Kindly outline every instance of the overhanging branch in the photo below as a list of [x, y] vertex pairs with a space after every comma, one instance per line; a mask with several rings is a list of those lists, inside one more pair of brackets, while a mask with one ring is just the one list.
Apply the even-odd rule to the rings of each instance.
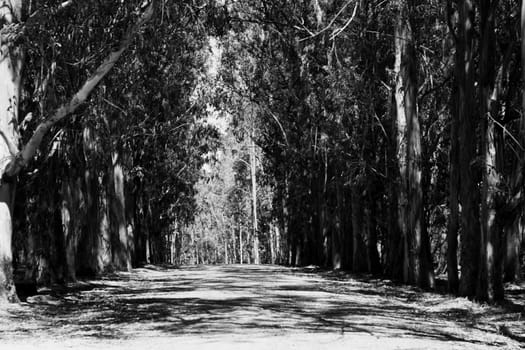
[[154, 9], [154, 1], [151, 0], [148, 6], [145, 7], [139, 20], [127, 30], [120, 42], [119, 46], [108, 55], [91, 76], [89, 76], [77, 93], [66, 103], [56, 109], [53, 115], [38, 125], [34, 133], [28, 142], [7, 166], [5, 174], [11, 177], [17, 175], [35, 155], [44, 137], [51, 128], [57, 123], [73, 113], [79, 106], [85, 102], [94, 89], [109, 72], [123, 53], [131, 44], [133, 38], [143, 25], [152, 17]]

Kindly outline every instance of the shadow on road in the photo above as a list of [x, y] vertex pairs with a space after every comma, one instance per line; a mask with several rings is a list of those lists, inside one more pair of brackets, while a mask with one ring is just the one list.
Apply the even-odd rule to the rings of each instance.
[[[328, 273], [264, 266], [235, 266], [199, 266], [176, 269], [164, 267], [148, 267], [94, 281], [79, 283], [67, 289], [28, 300], [32, 302], [13, 309], [3, 316], [0, 325], [0, 337], [37, 336], [69, 337], [73, 336], [115, 339], [131, 338], [138, 335], [161, 336], [196, 335], [206, 337], [223, 334], [251, 334], [284, 335], [296, 332], [345, 334], [367, 334], [377, 337], [405, 337], [495, 346], [505, 345], [504, 338], [497, 335], [497, 327], [483, 323], [483, 313], [488, 311], [469, 302], [435, 294], [422, 293], [414, 289], [396, 286], [387, 281], [335, 276]], [[513, 304], [515, 314], [523, 315], [523, 306]], [[508, 310], [498, 308], [503, 316]]]

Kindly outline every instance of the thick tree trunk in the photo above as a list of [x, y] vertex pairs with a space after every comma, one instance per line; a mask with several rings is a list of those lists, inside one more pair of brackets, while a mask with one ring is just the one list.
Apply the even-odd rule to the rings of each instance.
[[391, 133], [394, 135], [388, 149], [388, 159], [387, 178], [390, 180], [388, 184], [388, 235], [385, 246], [385, 274], [392, 279], [401, 280], [403, 277], [403, 242], [401, 229], [403, 224], [399, 216], [401, 210], [398, 197], [399, 187], [398, 147], [399, 141], [396, 135], [398, 135], [397, 129], [398, 125], [397, 120], [397, 107], [394, 92], [391, 99], [390, 110], [392, 125]]
[[[520, 278], [520, 270], [521, 266], [520, 259], [520, 250], [524, 249], [525, 231], [525, 208], [523, 205], [514, 219], [514, 221], [507, 229], [507, 249], [505, 257], [505, 279], [508, 281], [515, 280]], [[521, 45], [522, 99], [520, 126], [520, 140], [522, 148], [525, 148], [525, 1], [522, 1], [521, 8]], [[525, 152], [522, 151], [514, 172], [513, 187], [513, 200], [517, 202], [525, 197]]]
[[477, 116], [474, 95], [475, 88], [474, 79], [475, 68], [474, 55], [474, 8], [471, 0], [460, 0], [458, 4], [459, 17], [457, 38], [456, 57], [458, 91], [459, 139], [459, 153], [460, 175], [461, 186], [460, 190], [461, 216], [461, 278], [459, 288], [459, 293], [470, 298], [475, 297], [478, 274], [480, 244], [479, 207], [479, 196], [477, 184], [478, 180], [474, 164], [477, 156], [476, 145]]
[[14, 302], [18, 301], [13, 278], [12, 259], [12, 220], [11, 203], [13, 193], [9, 184], [3, 184], [0, 187], [0, 304], [6, 302]]
[[448, 288], [449, 292], [454, 293], [458, 292], [459, 285], [458, 262], [457, 257], [459, 222], [459, 204], [458, 200], [460, 187], [459, 166], [459, 143], [458, 134], [459, 124], [457, 107], [459, 102], [457, 100], [457, 89], [453, 89], [451, 108], [450, 138], [451, 140], [449, 156], [449, 208], [450, 212], [448, 225], [447, 238], [447, 266]]
[[112, 175], [113, 193], [111, 197], [112, 201], [112, 218], [114, 222], [113, 229], [116, 235], [115, 239], [113, 241], [113, 263], [116, 269], [124, 271], [131, 271], [131, 257], [129, 247], [129, 243], [130, 239], [128, 238], [125, 203], [126, 203], [124, 190], [125, 180], [122, 166], [120, 162], [120, 157], [118, 153], [114, 153], [112, 156]]
[[410, 85], [407, 87], [408, 71], [410, 62], [406, 62], [408, 46], [412, 39], [409, 30], [406, 15], [406, 0], [398, 0], [397, 5], [399, 11], [395, 33], [395, 65], [394, 69], [396, 74], [395, 95], [396, 116], [395, 123], [397, 144], [396, 145], [396, 158], [398, 167], [397, 206], [397, 219], [402, 241], [402, 276], [405, 283], [411, 282], [409, 272], [410, 267], [409, 248], [409, 221], [408, 212], [409, 200], [408, 196], [407, 159], [408, 140], [407, 125], [407, 111], [412, 112], [408, 107], [412, 107], [414, 101], [410, 101], [411, 96], [407, 96], [409, 101], [409, 106], [405, 106], [405, 96]]
[[[21, 86], [21, 77], [23, 61], [23, 53], [22, 49], [7, 42], [0, 42], [0, 130], [1, 134], [0, 141], [0, 266], [0, 303], [8, 301], [17, 301], [12, 272], [12, 215], [14, 194], [13, 189], [14, 179], [4, 176], [4, 172], [8, 163], [14, 156], [13, 144], [16, 148], [18, 141], [17, 125]], [[2, 3], [0, 10], [0, 29], [20, 20], [22, 0], [12, 0], [6, 4]]]
[[413, 33], [410, 21], [411, 9], [407, 0], [398, 0], [398, 14], [395, 39], [396, 58], [395, 62], [396, 82], [395, 90], [397, 118], [397, 138], [398, 142], [397, 155], [399, 170], [399, 189], [398, 200], [399, 224], [403, 239], [403, 278], [404, 282], [418, 285], [424, 288], [434, 288], [434, 278], [429, 250], [423, 242], [428, 238], [423, 237], [422, 223], [423, 217], [422, 168], [421, 152], [421, 133], [417, 110], [417, 67]]
[[492, 302], [503, 299], [503, 290], [501, 264], [501, 243], [502, 229], [498, 223], [497, 217], [498, 213], [498, 194], [500, 183], [500, 177], [496, 161], [497, 151], [496, 153], [495, 125], [494, 121], [497, 115], [493, 115], [492, 105], [498, 97], [493, 95], [495, 82], [494, 55], [495, 48], [494, 21], [493, 2], [488, 0], [481, 3], [480, 8], [481, 38], [480, 73], [480, 111], [482, 122], [482, 149], [484, 157], [484, 164], [481, 209], [481, 224], [480, 267], [476, 298], [481, 301]]

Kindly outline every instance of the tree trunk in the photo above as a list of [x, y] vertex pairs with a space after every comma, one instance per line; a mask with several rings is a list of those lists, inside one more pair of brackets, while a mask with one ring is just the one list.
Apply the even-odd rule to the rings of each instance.
[[331, 254], [332, 260], [331, 265], [333, 269], [338, 270], [342, 268], [343, 261], [342, 256], [343, 248], [342, 237], [343, 231], [342, 227], [343, 199], [343, 185], [342, 180], [339, 176], [336, 180], [336, 204], [334, 221], [334, 227], [332, 231], [331, 248]]
[[482, 148], [484, 159], [483, 181], [481, 205], [481, 233], [479, 277], [476, 296], [477, 300], [492, 302], [503, 299], [503, 290], [502, 275], [500, 271], [501, 263], [500, 255], [502, 230], [497, 220], [498, 208], [498, 194], [500, 183], [500, 177], [496, 160], [495, 119], [498, 115], [493, 115], [492, 105], [496, 97], [492, 94], [495, 82], [494, 57], [495, 46], [493, 5], [492, 1], [487, 0], [480, 3], [481, 39], [480, 72], [480, 111], [482, 123]]
[[239, 223], [238, 227], [239, 241], [239, 263], [242, 264], [243, 264], [243, 241], [241, 225]]
[[359, 184], [352, 184], [351, 202], [352, 220], [353, 249], [352, 260], [352, 271], [357, 272], [366, 272], [367, 265], [366, 256], [366, 249], [363, 238], [363, 214], [361, 192]]
[[[398, 224], [401, 235], [402, 243], [402, 276], [405, 283], [410, 282], [409, 269], [410, 269], [409, 248], [408, 203], [407, 152], [408, 148], [407, 119], [407, 109], [409, 113], [414, 112], [408, 108], [413, 106], [414, 101], [410, 101], [411, 96], [408, 89], [414, 86], [410, 80], [409, 71], [411, 62], [407, 60], [409, 45], [412, 39], [407, 17], [407, 13], [405, 0], [398, 0], [397, 4], [398, 10], [398, 16], [395, 34], [395, 67], [396, 81], [395, 88], [396, 118], [395, 122], [397, 134], [396, 157], [398, 167], [397, 206]], [[405, 106], [405, 95], [409, 102], [409, 106]]]
[[378, 241], [377, 237], [376, 218], [376, 212], [375, 203], [373, 197], [374, 185], [372, 181], [369, 181], [368, 185], [367, 194], [367, 204], [365, 210], [365, 214], [367, 238], [367, 258], [368, 272], [372, 274], [379, 274], [381, 271], [381, 265], [377, 245]]
[[505, 230], [505, 240], [506, 238], [504, 269], [504, 282], [513, 282], [519, 280], [520, 276], [521, 263], [520, 262], [520, 250], [525, 229], [521, 221], [521, 216], [517, 216], [511, 223], [507, 223]]
[[417, 67], [413, 33], [411, 23], [411, 8], [407, 0], [399, 0], [397, 4], [398, 8], [398, 15], [395, 40], [396, 58], [395, 62], [396, 82], [395, 92], [396, 102], [398, 152], [397, 157], [399, 166], [400, 182], [398, 199], [400, 228], [403, 239], [403, 278], [404, 282], [417, 285], [424, 288], [433, 288], [434, 279], [429, 248], [427, 251], [424, 241], [422, 226], [423, 214], [422, 171], [421, 149], [421, 132], [417, 109]]
[[233, 224], [231, 224], [230, 233], [231, 233], [232, 241], [232, 263], [235, 264], [237, 263], [237, 257], [236, 244], [237, 238], [236, 240], [235, 230]]
[[[523, 243], [525, 239], [525, 208], [523, 205], [515, 217], [511, 228], [507, 227], [507, 248], [505, 266], [505, 278], [507, 281], [519, 279], [520, 271], [520, 250], [524, 248]], [[522, 147], [525, 147], [525, 1], [522, 1], [521, 8], [521, 45], [522, 99], [520, 126], [520, 140]], [[516, 166], [513, 184], [514, 189], [513, 194], [515, 201], [523, 200], [525, 193], [525, 152], [522, 151], [518, 160]]]
[[449, 155], [449, 208], [450, 212], [448, 225], [447, 238], [447, 266], [448, 288], [449, 292], [457, 294], [459, 286], [458, 263], [457, 257], [459, 222], [459, 204], [458, 199], [460, 187], [459, 166], [459, 145], [458, 132], [459, 126], [458, 113], [457, 88], [455, 88], [452, 93], [450, 133], [450, 137], [451, 141]]
[[98, 196], [98, 227], [96, 241], [97, 239], [97, 249], [95, 253], [97, 264], [97, 273], [102, 273], [112, 268], [111, 239], [109, 215], [108, 196], [108, 192], [106, 182], [103, 175], [98, 175], [97, 192], [94, 196]]
[[[14, 157], [12, 145], [18, 146], [18, 135], [17, 131], [19, 106], [21, 86], [21, 78], [24, 52], [21, 48], [8, 42], [0, 42], [0, 130], [1, 134], [0, 143], [0, 268], [0, 304], [8, 301], [13, 302], [17, 301], [13, 278], [12, 265], [12, 234], [13, 230], [12, 223], [14, 192], [14, 178], [7, 178], [4, 174], [8, 161]], [[4, 4], [0, 9], [0, 30], [6, 26], [19, 21], [21, 16], [22, 0], [11, 0], [10, 5]]]
[[460, 147], [459, 152], [460, 176], [461, 186], [460, 190], [461, 216], [461, 278], [459, 288], [460, 295], [471, 297], [475, 297], [478, 272], [480, 245], [479, 208], [479, 197], [477, 185], [478, 179], [475, 169], [474, 162], [477, 156], [476, 143], [477, 118], [474, 97], [475, 86], [474, 81], [475, 66], [474, 57], [474, 8], [471, 0], [460, 0], [458, 4], [459, 17], [456, 52], [456, 57], [458, 92], [459, 140]]
[[224, 264], [229, 264], [228, 248], [229, 240], [227, 234], [227, 232], [225, 232], [224, 245]]
[[388, 184], [388, 236], [386, 240], [385, 255], [385, 274], [392, 279], [401, 280], [403, 277], [403, 241], [402, 230], [404, 223], [399, 216], [403, 211], [400, 203], [399, 195], [400, 177], [398, 145], [401, 140], [397, 137], [398, 133], [396, 95], [394, 91], [391, 98], [390, 111], [392, 126], [391, 133], [394, 135], [388, 149], [388, 159], [387, 178], [390, 180]]
[[5, 183], [0, 186], [0, 304], [7, 302], [14, 302], [18, 301], [13, 278], [12, 259], [12, 220], [11, 203], [13, 194], [10, 185]]
[[275, 243], [276, 255], [276, 259], [275, 264], [283, 264], [284, 262], [282, 258], [283, 254], [281, 247], [281, 241], [280, 228], [277, 222], [274, 227], [275, 233]]
[[63, 231], [65, 243], [67, 268], [67, 277], [71, 282], [76, 280], [78, 253], [79, 239], [81, 235], [81, 226], [87, 215], [81, 209], [83, 205], [81, 201], [82, 196], [81, 191], [82, 186], [78, 178], [76, 178], [71, 174], [63, 179], [62, 190], [62, 199], [61, 214]]
[[254, 134], [253, 129], [250, 138], [251, 142], [250, 147], [250, 166], [252, 198], [252, 222], [253, 248], [254, 264], [260, 264], [259, 249], [258, 223], [257, 210], [257, 188], [256, 165], [256, 152], [254, 138]]
[[270, 258], [270, 264], [275, 264], [276, 259], [275, 248], [275, 231], [273, 222], [270, 222], [269, 225], [269, 238]]
[[113, 229], [115, 230], [116, 236], [113, 242], [113, 263], [116, 269], [126, 271], [131, 271], [131, 257], [129, 247], [129, 242], [127, 229], [124, 186], [124, 175], [119, 154], [115, 152], [112, 156], [112, 176], [113, 192], [111, 197], [112, 201], [112, 206], [111, 206], [113, 213], [112, 218], [114, 222]]

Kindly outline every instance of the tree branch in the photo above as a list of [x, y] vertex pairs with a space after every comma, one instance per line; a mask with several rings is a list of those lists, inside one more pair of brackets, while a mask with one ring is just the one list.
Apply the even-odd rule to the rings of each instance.
[[14, 176], [20, 172], [35, 155], [44, 137], [47, 133], [55, 124], [73, 113], [81, 104], [85, 102], [94, 89], [104, 77], [108, 74], [122, 54], [130, 45], [134, 36], [147, 21], [152, 17], [154, 9], [154, 1], [152, 0], [144, 10], [139, 20], [129, 28], [123, 38], [121, 39], [120, 44], [116, 50], [112, 51], [95, 71], [85, 82], [78, 92], [73, 96], [69, 102], [59, 107], [52, 116], [38, 125], [33, 135], [27, 143], [11, 162], [8, 164], [5, 172], [7, 176]]

